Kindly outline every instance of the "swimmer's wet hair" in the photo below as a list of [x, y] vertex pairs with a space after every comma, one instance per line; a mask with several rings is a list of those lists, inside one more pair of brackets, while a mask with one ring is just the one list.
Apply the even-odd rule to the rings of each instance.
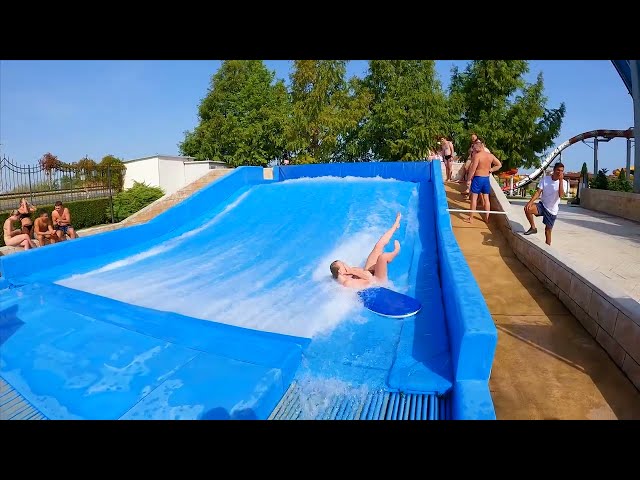
[[339, 267], [337, 263], [340, 261], [336, 260], [330, 264], [330, 270], [334, 279], [337, 279], [338, 277], [338, 273]]

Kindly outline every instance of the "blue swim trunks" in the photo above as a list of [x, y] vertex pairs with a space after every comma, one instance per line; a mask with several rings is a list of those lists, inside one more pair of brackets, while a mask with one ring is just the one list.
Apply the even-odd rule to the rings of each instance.
[[542, 203], [543, 202], [539, 202], [535, 205], [537, 206], [538, 214], [537, 216], [543, 216], [543, 222], [550, 231], [553, 227], [557, 216], [550, 213], [547, 209]]
[[489, 176], [474, 176], [471, 185], [470, 189], [471, 193], [478, 194], [490, 194], [490, 183]]

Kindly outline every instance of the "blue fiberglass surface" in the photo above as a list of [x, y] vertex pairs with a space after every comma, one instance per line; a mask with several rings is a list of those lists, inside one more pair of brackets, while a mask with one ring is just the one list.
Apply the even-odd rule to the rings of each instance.
[[[288, 385], [295, 370], [298, 383], [311, 397], [378, 389], [443, 393], [451, 387], [451, 369], [438, 273], [431, 184], [376, 178], [305, 178], [241, 187], [224, 202], [186, 218], [177, 218], [166, 234], [117, 252], [103, 251], [90, 258], [69, 261], [60, 269], [45, 269], [22, 280], [24, 284], [0, 301], [0, 311], [7, 325], [0, 374], [50, 418], [265, 418]], [[330, 277], [329, 264], [336, 258], [361, 267], [374, 244], [392, 224], [398, 211], [403, 215], [400, 228], [393, 237], [401, 242], [401, 251], [389, 267], [390, 288], [418, 299], [424, 307], [416, 316], [404, 319], [383, 318], [365, 309], [354, 291], [342, 287]]]

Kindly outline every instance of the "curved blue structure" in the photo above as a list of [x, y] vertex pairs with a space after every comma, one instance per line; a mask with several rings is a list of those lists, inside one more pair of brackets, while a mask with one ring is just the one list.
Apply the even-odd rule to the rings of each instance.
[[[435, 162], [376, 162], [372, 163], [290, 166], [276, 168], [272, 179], [266, 179], [261, 167], [241, 167], [145, 224], [104, 233], [0, 258], [0, 377], [37, 413], [51, 419], [256, 419], [279, 418], [495, 419], [488, 383], [498, 334], [478, 287], [453, 236], [439, 164]], [[329, 262], [338, 258], [353, 264], [362, 262], [379, 236], [390, 226], [399, 210], [404, 218], [395, 236], [403, 245], [388, 274], [395, 290], [417, 298], [424, 306], [416, 316], [402, 319], [384, 318], [364, 309], [355, 292], [341, 287], [330, 277]]]
[[611, 60], [627, 89], [629, 94], [633, 96], [632, 89], [632, 78], [630, 60]]

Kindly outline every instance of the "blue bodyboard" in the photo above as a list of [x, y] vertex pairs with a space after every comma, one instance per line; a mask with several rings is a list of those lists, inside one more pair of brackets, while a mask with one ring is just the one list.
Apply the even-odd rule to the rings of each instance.
[[371, 287], [357, 292], [363, 303], [366, 308], [380, 315], [393, 318], [404, 318], [418, 313], [422, 307], [421, 303], [416, 299], [411, 297], [384, 287]]

